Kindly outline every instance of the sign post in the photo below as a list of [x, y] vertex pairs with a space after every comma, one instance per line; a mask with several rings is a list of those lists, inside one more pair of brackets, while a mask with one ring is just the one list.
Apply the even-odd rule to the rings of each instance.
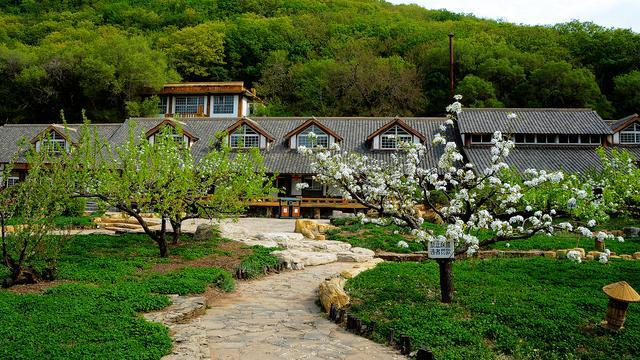
[[453, 259], [455, 256], [455, 246], [453, 241], [448, 240], [444, 241], [438, 240], [428, 241], [428, 254], [429, 258], [436, 259]]

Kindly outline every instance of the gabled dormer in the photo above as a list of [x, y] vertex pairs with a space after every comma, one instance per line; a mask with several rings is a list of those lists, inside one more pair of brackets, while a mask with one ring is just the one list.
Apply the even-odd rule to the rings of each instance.
[[43, 151], [47, 151], [53, 154], [59, 154], [63, 152], [70, 152], [73, 144], [70, 135], [72, 132], [76, 133], [76, 129], [69, 128], [62, 125], [54, 124], [48, 126], [45, 130], [41, 132], [30, 141], [34, 145], [37, 152]]
[[312, 117], [285, 135], [285, 139], [288, 143], [290, 149], [296, 149], [301, 146], [310, 147], [320, 147], [327, 148], [334, 144], [334, 143], [342, 141], [342, 137], [324, 125], [314, 117]]
[[177, 121], [169, 118], [165, 119], [145, 133], [145, 137], [153, 144], [155, 140], [155, 136], [161, 131], [166, 128], [170, 131], [173, 137], [177, 143], [183, 143], [189, 149], [195, 142], [199, 140], [195, 135], [186, 129], [187, 125], [185, 123]]
[[372, 150], [397, 150], [400, 143], [403, 142], [424, 143], [426, 139], [424, 135], [421, 134], [403, 121], [397, 117], [377, 130], [368, 137], [367, 141], [370, 145]]
[[640, 145], [640, 115], [636, 114], [633, 114], [617, 121], [612, 125], [613, 137], [613, 144], [628, 145]]
[[254, 148], [265, 149], [269, 147], [269, 144], [273, 142], [275, 138], [259, 126], [259, 124], [248, 118], [244, 117], [225, 130], [228, 135], [227, 142], [232, 149], [245, 149]]

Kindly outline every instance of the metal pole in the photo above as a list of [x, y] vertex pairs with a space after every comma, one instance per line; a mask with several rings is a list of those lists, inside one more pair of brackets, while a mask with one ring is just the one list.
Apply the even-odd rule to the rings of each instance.
[[455, 88], [454, 71], [454, 62], [453, 41], [454, 34], [450, 33], [448, 34], [449, 38], [449, 55], [450, 85], [450, 100], [453, 100]]

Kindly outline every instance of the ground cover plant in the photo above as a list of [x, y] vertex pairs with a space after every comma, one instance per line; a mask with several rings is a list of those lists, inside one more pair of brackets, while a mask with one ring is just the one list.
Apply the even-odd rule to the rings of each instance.
[[107, 358], [157, 359], [169, 352], [172, 345], [167, 329], [162, 325], [148, 322], [138, 316], [139, 312], [161, 309], [169, 305], [170, 301], [166, 294], [192, 294], [205, 292], [210, 285], [225, 291], [232, 290], [234, 282], [230, 271], [249, 258], [257, 268], [275, 261], [264, 248], [249, 247], [217, 237], [196, 242], [189, 236], [183, 235], [178, 245], [173, 245], [171, 258], [158, 258], [156, 243], [146, 235], [130, 234], [120, 236], [98, 235], [74, 236], [66, 242], [59, 259], [58, 280], [42, 291], [38, 285], [17, 286], [0, 292], [0, 358], [25, 359], [45, 358], [52, 359]]
[[437, 359], [491, 359], [498, 358], [531, 359], [631, 359], [637, 357], [637, 345], [640, 341], [640, 310], [637, 305], [631, 304], [623, 332], [617, 333], [609, 332], [596, 326], [605, 316], [608, 299], [601, 289], [606, 284], [623, 280], [640, 289], [640, 262], [613, 260], [604, 266], [596, 262], [577, 263], [543, 258], [521, 259], [466, 260], [454, 263], [457, 279], [457, 292], [454, 302], [446, 305], [439, 302], [438, 265], [432, 261], [421, 263], [384, 263], [348, 281], [347, 288], [352, 297], [351, 313], [363, 319], [376, 321], [375, 341], [384, 342], [389, 329], [394, 328], [397, 334], [410, 335], [415, 348], [426, 346], [432, 349]]

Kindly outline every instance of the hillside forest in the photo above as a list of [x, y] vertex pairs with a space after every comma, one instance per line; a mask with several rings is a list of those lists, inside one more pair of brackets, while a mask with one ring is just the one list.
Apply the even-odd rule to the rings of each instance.
[[448, 33], [454, 32], [456, 92], [464, 95], [464, 104], [475, 107], [591, 107], [605, 118], [618, 118], [640, 111], [640, 34], [624, 29], [605, 28], [592, 23], [571, 22], [552, 26], [524, 26], [410, 5], [397, 6], [378, 0], [101, 0], [0, 0], [0, 123], [47, 123], [59, 121], [61, 111], [69, 122], [81, 119], [83, 110], [92, 121], [119, 122], [129, 115], [143, 115], [142, 97], [159, 89], [163, 83], [175, 81], [213, 81], [242, 80], [266, 102], [256, 115], [375, 116], [441, 116], [449, 99]]

